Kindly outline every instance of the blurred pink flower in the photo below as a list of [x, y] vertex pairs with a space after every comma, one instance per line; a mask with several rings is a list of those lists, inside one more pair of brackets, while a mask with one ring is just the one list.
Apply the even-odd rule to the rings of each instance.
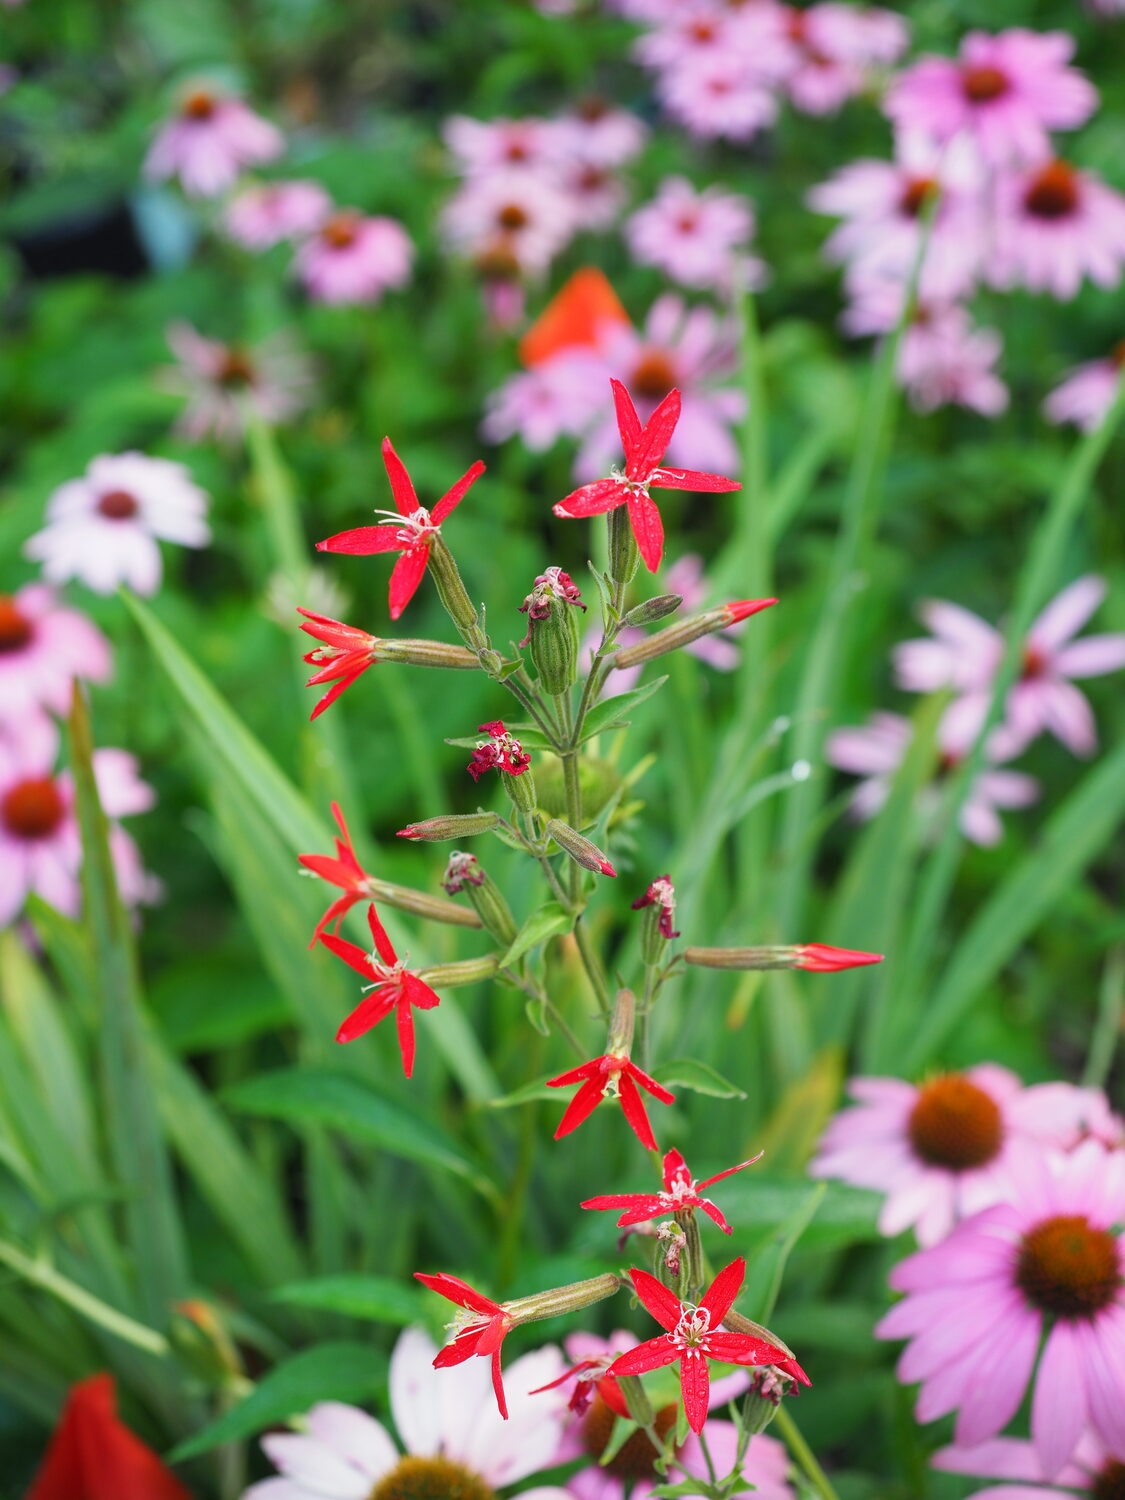
[[1067, 65], [1076, 47], [1073, 38], [1062, 32], [1039, 33], [1013, 27], [995, 35], [974, 31], [964, 37], [957, 61], [929, 55], [906, 69], [891, 85], [885, 101], [886, 112], [900, 128], [923, 131], [942, 144], [965, 132], [971, 139], [991, 166], [1042, 161], [1050, 155], [1049, 131], [1076, 128], [1087, 120], [1097, 106], [1097, 93], [1082, 74]]
[[266, 250], [284, 241], [310, 234], [320, 227], [332, 208], [330, 196], [320, 184], [312, 180], [298, 179], [254, 184], [241, 190], [227, 206], [224, 217], [226, 232], [238, 243], [249, 250]]
[[102, 634], [87, 617], [60, 604], [52, 588], [31, 583], [12, 595], [0, 595], [0, 720], [16, 720], [43, 707], [61, 715], [68, 711], [73, 680], [77, 679], [99, 682], [107, 680], [111, 670], [110, 646]]
[[388, 289], [399, 288], [410, 280], [414, 249], [408, 234], [396, 220], [382, 216], [366, 216], [355, 210], [341, 209], [329, 216], [313, 236], [300, 245], [294, 261], [295, 272], [311, 299], [332, 304], [377, 303]]
[[716, 186], [697, 191], [683, 176], [665, 177], [654, 199], [634, 212], [626, 223], [625, 236], [634, 260], [663, 270], [671, 279], [686, 287], [729, 292], [738, 274], [745, 284], [756, 287], [762, 283], [765, 269], [761, 261], [745, 253], [755, 229], [754, 209], [743, 195], [728, 193]]
[[[54, 773], [54, 746], [44, 757], [43, 746], [0, 738], [0, 927], [17, 917], [31, 892], [67, 915], [76, 916], [79, 910], [81, 849], [70, 773]], [[99, 797], [110, 823], [110, 846], [122, 900], [130, 906], [159, 899], [160, 884], [145, 873], [134, 842], [115, 820], [150, 810], [155, 800], [151, 788], [139, 779], [136, 759], [121, 749], [98, 749], [93, 758]]]
[[98, 593], [110, 593], [123, 582], [143, 596], [154, 593], [162, 580], [162, 561], [157, 538], [196, 548], [206, 545], [211, 537], [205, 518], [209, 499], [182, 464], [134, 452], [94, 457], [83, 477], [68, 481], [55, 490], [47, 503], [47, 525], [25, 542], [24, 555], [43, 564], [44, 576], [54, 584], [76, 577]]
[[[1022, 673], [1005, 703], [1004, 723], [991, 745], [1002, 760], [1019, 753], [1042, 732], [1050, 732], [1076, 755], [1090, 756], [1097, 747], [1096, 729], [1089, 703], [1070, 679], [1102, 675], [1125, 667], [1125, 632], [1073, 639], [1104, 599], [1107, 587], [1102, 579], [1088, 574], [1066, 587], [1040, 614], [1030, 628], [1024, 648]], [[896, 646], [893, 656], [897, 684], [909, 692], [931, 692], [952, 688], [957, 694], [942, 722], [942, 742], [964, 753], [974, 741], [984, 718], [1003, 653], [1003, 635], [973, 613], [946, 601], [927, 601], [918, 612], [934, 638], [908, 641]]]
[[503, 168], [471, 175], [444, 208], [440, 221], [454, 249], [485, 266], [502, 254], [512, 261], [515, 274], [536, 275], [544, 272], [553, 258], [575, 233], [574, 204], [555, 174], [536, 174], [521, 168]]
[[895, 1078], [863, 1077], [850, 1079], [847, 1093], [858, 1102], [835, 1116], [826, 1129], [809, 1169], [812, 1176], [836, 1178], [886, 1194], [879, 1218], [879, 1230], [893, 1237], [912, 1227], [920, 1244], [927, 1247], [943, 1240], [958, 1221], [1007, 1198], [1011, 1192], [1010, 1171], [1020, 1142], [1066, 1149], [1078, 1143], [1076, 1125], [1093, 1106], [1079, 1096], [1089, 1093], [1064, 1083], [1023, 1087], [1014, 1072], [986, 1062], [961, 1072], [942, 1073], [920, 1086]]
[[457, 170], [463, 175], [490, 174], [505, 170], [525, 170], [534, 175], [544, 168], [557, 166], [565, 150], [557, 122], [538, 118], [478, 120], [458, 114], [447, 120], [442, 131], [443, 140], [455, 159]]
[[970, 1446], [949, 1445], [938, 1450], [931, 1458], [932, 1466], [944, 1472], [1015, 1482], [975, 1492], [968, 1500], [1071, 1500], [1074, 1495], [1091, 1495], [1109, 1500], [1119, 1493], [1125, 1476], [1125, 1466], [1120, 1459], [1112, 1456], [1102, 1441], [1090, 1430], [1079, 1438], [1069, 1459], [1056, 1474], [1048, 1476], [1033, 1443], [1021, 1439], [998, 1437]]
[[1003, 290], [1019, 285], [1067, 301], [1075, 295], [1085, 277], [1106, 289], [1118, 285], [1125, 260], [1125, 197], [1092, 174], [1083, 172], [1058, 159], [1027, 171], [1002, 175], [996, 183], [994, 241], [987, 272], [992, 283]]
[[190, 324], [182, 320], [168, 326], [165, 337], [179, 364], [160, 372], [162, 388], [186, 398], [186, 405], [177, 423], [177, 430], [192, 442], [210, 436], [222, 441], [237, 438], [244, 432], [248, 414], [272, 425], [282, 422], [304, 408], [313, 380], [311, 363], [294, 348], [286, 332], [277, 333], [254, 350], [205, 338]]
[[527, 448], [536, 453], [550, 448], [562, 436], [578, 437], [604, 406], [604, 367], [595, 351], [574, 349], [548, 359], [525, 372], [516, 373], [488, 398], [481, 430], [488, 442], [498, 443], [518, 434]]
[[1121, 386], [1125, 359], [1125, 342], [1121, 342], [1108, 357], [1077, 366], [1047, 398], [1044, 404], [1044, 411], [1049, 420], [1057, 424], [1072, 423], [1087, 432], [1094, 430], [1106, 416]]
[[828, 2], [801, 9], [786, 7], [786, 22], [792, 57], [783, 79], [784, 90], [796, 108], [818, 116], [836, 111], [850, 98], [862, 92], [868, 84], [873, 66], [891, 64], [907, 49], [909, 34], [904, 19], [886, 10]]
[[764, 126], [772, 124], [778, 113], [777, 99], [768, 80], [737, 50], [706, 48], [686, 53], [675, 66], [670, 66], [657, 77], [656, 92], [667, 112], [691, 133], [704, 138], [723, 138], [738, 142], [750, 141]]
[[[872, 713], [866, 726], [837, 729], [828, 736], [824, 757], [830, 765], [863, 778], [850, 798], [853, 815], [864, 821], [875, 816], [886, 801], [895, 775], [909, 747], [914, 731], [909, 720], [891, 712]], [[981, 847], [997, 844], [1004, 834], [997, 810], [1027, 807], [1039, 798], [1039, 786], [1035, 779], [1022, 773], [991, 766], [978, 773], [961, 808], [959, 825], [964, 836]], [[924, 826], [932, 824], [941, 804], [940, 779], [955, 769], [965, 752], [953, 748], [943, 738], [938, 781], [923, 790], [918, 809]]]
[[627, 197], [626, 184], [609, 168], [575, 159], [562, 166], [559, 181], [568, 200], [574, 230], [603, 231], [611, 227], [619, 218]]
[[1013, 1154], [1011, 1198], [960, 1223], [940, 1245], [914, 1253], [891, 1271], [891, 1286], [907, 1294], [876, 1326], [877, 1337], [910, 1340], [896, 1367], [902, 1383], [922, 1382], [915, 1413], [922, 1423], [957, 1411], [954, 1435], [958, 1446], [972, 1446], [995, 1436], [1015, 1414], [1031, 1386], [1031, 1435], [1044, 1475], [1055, 1476], [1071, 1458], [1088, 1424], [1113, 1455], [1125, 1458], [1125, 1256], [1117, 1231], [1125, 1217], [1125, 1155], [1088, 1140], [1064, 1158], [1031, 1147]]
[[643, 148], [648, 132], [645, 123], [631, 112], [611, 105], [599, 97], [591, 96], [552, 122], [554, 140], [560, 153], [584, 164], [609, 168], [622, 166], [637, 156]]
[[215, 197], [233, 185], [244, 168], [269, 162], [282, 154], [285, 148], [284, 138], [276, 127], [252, 112], [244, 102], [204, 85], [194, 88], [183, 97], [178, 113], [162, 126], [151, 145], [143, 165], [146, 176], [157, 181], [176, 176], [189, 196]]

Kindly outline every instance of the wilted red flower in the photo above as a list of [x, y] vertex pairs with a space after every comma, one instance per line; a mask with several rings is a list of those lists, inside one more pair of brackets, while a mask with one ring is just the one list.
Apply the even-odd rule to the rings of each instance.
[[630, 522], [639, 550], [647, 568], [654, 573], [661, 563], [664, 535], [660, 514], [649, 493], [650, 486], [700, 492], [727, 492], [741, 489], [740, 483], [718, 475], [689, 469], [663, 467], [661, 463], [680, 417], [681, 393], [673, 388], [643, 427], [629, 392], [619, 380], [611, 379], [618, 425], [626, 460], [625, 472], [581, 486], [553, 507], [555, 515], [576, 519], [603, 513], [627, 504]]
[[567, 1408], [577, 1416], [583, 1416], [592, 1405], [595, 1395], [600, 1396], [615, 1415], [629, 1419], [630, 1413], [617, 1381], [606, 1373], [615, 1356], [609, 1354], [581, 1360], [554, 1380], [529, 1392], [534, 1395], [553, 1389], [572, 1379], [576, 1382]]
[[149, 1448], [119, 1420], [116, 1411], [115, 1384], [112, 1375], [101, 1373], [73, 1385], [41, 1466], [25, 1500], [142, 1500], [192, 1500], [189, 1491]]
[[336, 838], [336, 855], [302, 854], [298, 856], [299, 863], [314, 874], [341, 888], [343, 894], [334, 900], [316, 926], [310, 945], [312, 947], [330, 925], [334, 924], [333, 930], [337, 932], [344, 916], [355, 903], [371, 896], [369, 878], [357, 859], [342, 812], [335, 800], [331, 805], [332, 814], [339, 828], [341, 837]]
[[610, 1096], [619, 1098], [626, 1119], [643, 1146], [650, 1150], [658, 1149], [639, 1089], [644, 1089], [665, 1105], [674, 1103], [674, 1095], [638, 1067], [626, 1056], [610, 1054], [592, 1060], [547, 1081], [549, 1087], [564, 1087], [574, 1083], [582, 1085], [570, 1102], [555, 1133], [555, 1139], [559, 1139], [573, 1131], [593, 1113], [604, 1097]]
[[658, 923], [659, 932], [665, 939], [671, 940], [681, 935], [671, 927], [675, 906], [675, 891], [669, 875], [665, 874], [650, 884], [643, 895], [632, 902], [632, 910], [639, 910], [657, 903], [661, 908]]
[[527, 770], [531, 763], [531, 755], [523, 749], [519, 740], [506, 730], [502, 721], [491, 721], [478, 725], [478, 731], [489, 735], [489, 739], [478, 743], [467, 768], [474, 781], [479, 781], [482, 775], [494, 768], [517, 777]]
[[305, 685], [310, 686], [331, 682], [333, 686], [316, 704], [310, 716], [312, 721], [323, 712], [377, 660], [376, 651], [378, 639], [367, 632], [298, 606], [298, 612], [307, 619], [299, 628], [324, 643], [304, 655], [305, 663], [319, 667]]
[[750, 1335], [723, 1330], [721, 1326], [742, 1287], [746, 1270], [745, 1258], [740, 1257], [719, 1272], [697, 1305], [682, 1301], [651, 1274], [635, 1268], [629, 1271], [638, 1297], [653, 1317], [668, 1331], [619, 1356], [609, 1368], [611, 1377], [635, 1376], [679, 1361], [683, 1403], [689, 1426], [697, 1434], [702, 1430], [708, 1414], [710, 1382], [708, 1360], [751, 1366], [773, 1365], [805, 1384], [810, 1383], [797, 1361], [776, 1345]]
[[391, 574], [389, 596], [390, 618], [398, 619], [418, 588], [427, 565], [434, 538], [439, 535], [440, 526], [459, 503], [486, 466], [478, 459], [430, 511], [421, 506], [409, 475], [388, 437], [383, 440], [381, 451], [398, 511], [375, 512], [390, 518], [377, 524], [344, 531], [317, 543], [317, 550], [350, 555], [366, 555], [394, 551], [402, 553]]
[[445, 1273], [430, 1274], [415, 1272], [415, 1278], [434, 1291], [475, 1316], [458, 1329], [452, 1341], [440, 1350], [433, 1362], [434, 1368], [443, 1368], [459, 1364], [476, 1355], [491, 1357], [492, 1382], [500, 1414], [507, 1421], [508, 1412], [501, 1372], [501, 1347], [505, 1337], [514, 1324], [506, 1307], [481, 1294], [458, 1277]]
[[368, 909], [368, 919], [375, 950], [370, 952], [349, 941], [328, 933], [321, 933], [321, 942], [352, 968], [368, 979], [374, 976], [374, 983], [368, 986], [370, 993], [339, 1027], [335, 1040], [344, 1044], [364, 1034], [394, 1011], [397, 1017], [398, 1035], [405, 1076], [412, 1076], [415, 1053], [413, 1007], [427, 1010], [440, 1004], [440, 997], [418, 976], [405, 968], [383, 927], [372, 902]]
[[699, 1183], [695, 1183], [680, 1151], [673, 1149], [665, 1154], [663, 1165], [663, 1191], [655, 1193], [603, 1195], [582, 1202], [581, 1208], [595, 1210], [625, 1209], [616, 1223], [622, 1228], [665, 1215], [700, 1207], [728, 1236], [733, 1230], [715, 1203], [701, 1196], [701, 1190], [724, 1178], [736, 1173], [760, 1160], [761, 1154], [717, 1174]]

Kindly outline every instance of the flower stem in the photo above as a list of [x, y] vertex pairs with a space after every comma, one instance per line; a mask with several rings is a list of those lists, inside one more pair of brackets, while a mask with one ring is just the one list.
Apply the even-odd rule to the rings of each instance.
[[783, 1401], [779, 1405], [774, 1420], [793, 1456], [817, 1494], [824, 1500], [838, 1500], [837, 1494], [799, 1430]]

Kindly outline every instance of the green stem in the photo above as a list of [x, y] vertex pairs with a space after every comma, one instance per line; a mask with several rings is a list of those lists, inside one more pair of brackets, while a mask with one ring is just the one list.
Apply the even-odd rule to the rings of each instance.
[[612, 1009], [608, 985], [599, 960], [591, 945], [588, 933], [579, 917], [575, 924], [574, 935], [582, 961], [598, 1002], [601, 1013], [608, 1017]]
[[824, 1500], [838, 1500], [837, 1494], [793, 1420], [784, 1401], [779, 1404], [774, 1420], [793, 1456], [816, 1492]]
[[155, 1330], [118, 1311], [63, 1275], [47, 1262], [31, 1258], [7, 1242], [0, 1240], [0, 1263], [6, 1265], [26, 1281], [53, 1296], [87, 1319], [135, 1346], [157, 1356], [167, 1355], [170, 1351], [168, 1340]]

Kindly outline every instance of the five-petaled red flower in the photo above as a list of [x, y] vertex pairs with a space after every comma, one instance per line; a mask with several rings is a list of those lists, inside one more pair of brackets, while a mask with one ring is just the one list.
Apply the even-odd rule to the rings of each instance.
[[317, 703], [309, 716], [312, 721], [319, 716], [377, 660], [378, 639], [367, 632], [298, 606], [298, 612], [307, 618], [301, 629], [324, 643], [304, 655], [305, 662], [318, 668], [306, 683], [307, 687], [329, 682], [334, 684]]
[[336, 838], [336, 855], [300, 854], [298, 858], [301, 865], [330, 883], [340, 887], [343, 894], [333, 901], [315, 928], [310, 947], [314, 945], [328, 927], [332, 926], [334, 932], [338, 932], [341, 921], [352, 906], [370, 896], [369, 878], [356, 857], [345, 821], [339, 805], [333, 801], [331, 810], [342, 836]]
[[628, 506], [630, 522], [639, 550], [647, 568], [655, 573], [662, 558], [664, 535], [660, 514], [648, 491], [652, 487], [701, 492], [729, 492], [742, 488], [739, 482], [714, 474], [665, 466], [661, 463], [681, 414], [681, 392], [674, 388], [661, 402], [643, 427], [629, 393], [620, 380], [611, 380], [619, 431], [626, 460], [624, 474], [616, 471], [609, 477], [579, 487], [552, 508], [557, 516], [576, 519], [606, 512], [624, 504]]
[[666, 1332], [619, 1356], [609, 1368], [611, 1377], [635, 1376], [679, 1361], [682, 1398], [689, 1426], [697, 1434], [702, 1430], [708, 1414], [710, 1383], [708, 1360], [747, 1366], [773, 1365], [807, 1385], [810, 1381], [798, 1363], [782, 1349], [764, 1339], [724, 1330], [721, 1326], [742, 1287], [746, 1270], [746, 1261], [741, 1256], [719, 1272], [697, 1305], [683, 1302], [670, 1289], [644, 1270], [629, 1270], [638, 1298]]
[[531, 755], [523, 749], [519, 740], [506, 730], [502, 721], [489, 721], [478, 726], [478, 732], [489, 735], [488, 740], [478, 742], [467, 769], [475, 782], [489, 770], [494, 769], [513, 775], [521, 775], [531, 765]]
[[628, 1057], [610, 1054], [592, 1060], [547, 1081], [550, 1087], [564, 1087], [574, 1083], [582, 1085], [570, 1102], [555, 1133], [556, 1140], [571, 1132], [587, 1119], [606, 1095], [618, 1097], [627, 1120], [642, 1145], [653, 1151], [658, 1147], [638, 1088], [644, 1089], [665, 1105], [674, 1103], [674, 1095], [634, 1064]]
[[663, 1164], [663, 1191], [657, 1193], [603, 1195], [582, 1202], [581, 1208], [596, 1210], [624, 1209], [618, 1221], [618, 1227], [627, 1227], [664, 1215], [700, 1208], [728, 1235], [732, 1233], [731, 1227], [717, 1206], [710, 1200], [701, 1196], [701, 1190], [724, 1178], [741, 1171], [760, 1159], [761, 1154], [700, 1182], [695, 1182], [680, 1152], [674, 1148], [666, 1153]]
[[440, 1003], [439, 996], [419, 977], [403, 966], [371, 903], [368, 909], [368, 920], [374, 944], [373, 953], [333, 934], [321, 933], [321, 942], [351, 967], [375, 983], [368, 986], [370, 993], [339, 1027], [335, 1040], [344, 1044], [364, 1034], [394, 1011], [397, 1017], [398, 1038], [406, 1077], [412, 1076], [415, 1053], [413, 1007], [424, 1009], [434, 1008]]
[[529, 1392], [533, 1395], [556, 1388], [573, 1378], [576, 1383], [568, 1403], [568, 1409], [578, 1416], [584, 1415], [593, 1402], [595, 1395], [599, 1395], [614, 1414], [628, 1419], [631, 1414], [616, 1379], [606, 1373], [615, 1356], [609, 1354], [581, 1360], [554, 1380]]
[[506, 1307], [479, 1293], [458, 1277], [446, 1273], [428, 1274], [415, 1272], [415, 1278], [434, 1291], [475, 1316], [457, 1330], [452, 1341], [440, 1350], [433, 1362], [434, 1368], [442, 1368], [462, 1363], [474, 1355], [491, 1356], [492, 1381], [500, 1415], [507, 1421], [508, 1412], [501, 1372], [501, 1349], [504, 1338], [513, 1325]]
[[397, 551], [402, 554], [392, 570], [389, 589], [390, 618], [398, 619], [418, 588], [429, 560], [432, 543], [442, 524], [484, 470], [484, 464], [478, 459], [430, 511], [421, 506], [409, 475], [388, 437], [383, 439], [382, 453], [398, 512], [376, 512], [389, 518], [377, 524], [344, 531], [317, 543], [317, 550], [355, 555]]
[[679, 937], [680, 933], [672, 929], [672, 922], [675, 909], [675, 891], [669, 875], [665, 874], [650, 884], [642, 896], [632, 902], [632, 910], [638, 910], [657, 903], [661, 908], [658, 923], [659, 932], [667, 941]]

